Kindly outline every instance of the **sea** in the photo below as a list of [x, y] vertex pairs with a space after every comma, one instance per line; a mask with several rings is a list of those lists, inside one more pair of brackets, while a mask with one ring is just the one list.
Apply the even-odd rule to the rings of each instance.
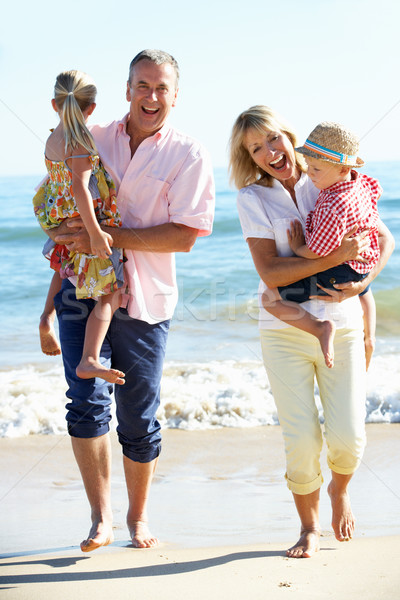
[[[177, 276], [180, 296], [170, 330], [158, 417], [163, 427], [190, 430], [226, 427], [249, 427], [279, 424], [268, 380], [262, 363], [257, 326], [257, 295], [258, 279], [246, 244], [243, 239], [236, 209], [236, 191], [229, 186], [227, 169], [215, 169], [216, 189], [216, 216], [212, 236], [198, 239], [191, 253], [177, 254]], [[60, 357], [47, 357], [41, 353], [38, 334], [38, 323], [52, 274], [48, 262], [40, 253], [46, 237], [36, 222], [32, 208], [34, 189], [43, 176], [0, 177], [0, 195], [3, 208], [3, 220], [0, 226], [3, 289], [0, 299], [1, 331], [0, 360], [0, 437], [19, 437], [34, 434], [62, 434], [67, 430], [64, 414], [66, 384]], [[371, 423], [400, 423], [400, 162], [369, 163], [364, 172], [379, 179], [384, 191], [379, 203], [380, 215], [396, 239], [396, 248], [386, 267], [372, 284], [377, 307], [377, 346], [367, 378], [366, 422]], [[322, 416], [317, 387], [317, 402]]]

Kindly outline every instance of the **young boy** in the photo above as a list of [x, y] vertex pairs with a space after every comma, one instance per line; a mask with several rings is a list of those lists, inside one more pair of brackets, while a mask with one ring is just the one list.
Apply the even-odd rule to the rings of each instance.
[[[358, 157], [359, 141], [354, 134], [337, 123], [323, 122], [313, 130], [303, 146], [295, 149], [306, 157], [308, 176], [320, 191], [314, 210], [307, 217], [304, 237], [301, 225], [298, 221], [288, 236], [290, 247], [295, 254], [312, 260], [328, 254], [339, 247], [344, 235], [356, 225], [359, 231], [368, 230], [370, 245], [368, 250], [362, 254], [363, 261], [351, 261], [284, 287], [275, 288], [263, 294], [263, 305], [265, 310], [287, 323], [318, 337], [327, 367], [333, 367], [334, 361], [333, 342], [335, 331], [334, 321], [317, 319], [298, 305], [313, 295], [325, 295], [319, 286], [332, 289], [334, 284], [363, 280], [379, 260], [379, 253], [377, 225], [378, 220], [377, 201], [382, 192], [378, 181], [365, 175], [357, 173], [353, 168], [363, 166], [364, 162]], [[374, 348], [375, 322], [375, 302], [368, 286], [360, 297], [364, 315], [364, 333], [367, 370]]]

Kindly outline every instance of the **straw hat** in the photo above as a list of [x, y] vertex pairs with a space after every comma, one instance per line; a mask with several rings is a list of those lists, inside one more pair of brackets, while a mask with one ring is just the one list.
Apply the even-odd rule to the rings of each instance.
[[364, 161], [357, 156], [359, 149], [359, 139], [355, 134], [337, 123], [331, 122], [323, 122], [316, 126], [309, 136], [304, 145], [294, 149], [298, 152], [304, 155], [336, 164], [341, 164], [353, 167], [360, 167], [364, 165]]

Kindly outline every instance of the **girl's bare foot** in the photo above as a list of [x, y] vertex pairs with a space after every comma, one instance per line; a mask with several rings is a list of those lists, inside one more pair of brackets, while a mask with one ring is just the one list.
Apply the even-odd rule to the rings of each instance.
[[320, 344], [325, 360], [326, 365], [330, 368], [332, 368], [334, 364], [334, 347], [333, 343], [335, 334], [336, 327], [333, 321], [326, 320], [321, 322], [319, 326], [320, 332], [317, 336], [319, 340]]
[[100, 363], [94, 359], [90, 357], [86, 359], [82, 359], [76, 369], [77, 376], [83, 379], [89, 379], [97, 377], [101, 378], [111, 383], [122, 385], [125, 383], [125, 374], [121, 371], [114, 369], [109, 369], [105, 367]]
[[40, 319], [39, 328], [39, 333], [42, 352], [47, 355], [51, 356], [60, 355], [61, 353], [61, 349], [56, 336], [54, 328], [53, 322], [48, 316], [42, 315]]
[[349, 495], [348, 495], [347, 491], [338, 491], [335, 489], [335, 485], [333, 481], [331, 481], [327, 490], [331, 500], [332, 510], [332, 527], [334, 531], [336, 539], [340, 541], [349, 541], [353, 535], [355, 527], [355, 520], [351, 508]]
[[287, 550], [286, 555], [293, 558], [308, 558], [312, 556], [319, 550], [319, 545], [320, 531], [316, 529], [310, 530], [302, 530], [301, 535], [297, 543], [289, 549]]
[[94, 550], [102, 546], [108, 545], [114, 541], [114, 537], [111, 522], [95, 521], [91, 528], [87, 539], [82, 541], [80, 545], [82, 552], [89, 552]]
[[149, 548], [154, 547], [159, 545], [159, 540], [151, 534], [146, 521], [137, 520], [128, 523], [128, 527], [130, 534], [133, 546], [137, 548]]

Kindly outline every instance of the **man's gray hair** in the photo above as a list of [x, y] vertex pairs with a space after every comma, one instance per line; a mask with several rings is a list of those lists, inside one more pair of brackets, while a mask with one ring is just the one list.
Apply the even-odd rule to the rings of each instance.
[[167, 64], [171, 64], [175, 70], [176, 76], [176, 88], [178, 87], [179, 77], [179, 66], [177, 62], [173, 56], [166, 52], [161, 50], [151, 49], [147, 49], [138, 53], [133, 59], [130, 64], [129, 71], [129, 77], [128, 81], [131, 82], [132, 73], [134, 68], [136, 64], [142, 60], [149, 60], [157, 65]]

